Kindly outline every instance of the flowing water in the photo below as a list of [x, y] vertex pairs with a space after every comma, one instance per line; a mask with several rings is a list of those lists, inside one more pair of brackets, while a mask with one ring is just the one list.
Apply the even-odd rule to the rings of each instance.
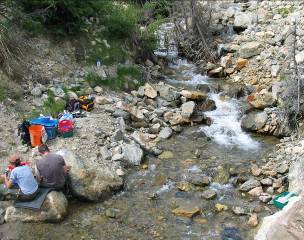
[[[240, 123], [241, 114], [237, 99], [224, 98], [221, 93], [210, 93], [209, 97], [215, 101], [217, 109], [206, 114], [214, 120], [211, 126], [197, 126], [186, 128], [181, 134], [175, 135], [161, 144], [163, 149], [171, 152], [173, 156], [166, 159], [160, 159], [153, 156], [147, 156], [144, 165], [136, 169], [129, 169], [124, 190], [102, 203], [92, 203], [70, 202], [68, 218], [62, 224], [6, 224], [2, 226], [2, 232], [6, 232], [5, 237], [13, 239], [124, 239], [175, 239], [186, 240], [190, 239], [215, 240], [219, 239], [228, 240], [253, 239], [254, 230], [246, 225], [249, 216], [238, 216], [232, 213], [231, 207], [239, 206], [249, 211], [260, 208], [259, 219], [270, 212], [262, 210], [266, 207], [255, 199], [246, 197], [239, 193], [235, 185], [235, 176], [239, 173], [247, 173], [250, 164], [262, 161], [268, 153], [272, 151], [274, 144], [278, 142], [276, 138], [249, 135], [241, 130]], [[212, 84], [212, 80], [196, 72], [196, 66], [182, 59], [177, 59], [169, 65], [170, 74], [165, 77], [169, 83], [192, 89], [199, 84]], [[187, 177], [201, 173], [205, 174], [211, 178], [217, 175], [220, 165], [223, 172], [229, 172], [230, 176], [229, 181], [223, 184], [213, 182], [207, 187], [192, 187], [184, 191], [179, 190], [180, 184], [184, 182]], [[198, 206], [203, 211], [192, 218], [180, 217], [172, 213], [172, 209], [178, 206], [189, 206]], [[211, 200], [206, 200], [201, 197], [202, 192], [209, 188], [217, 192], [217, 197]], [[217, 212], [214, 205], [218, 203], [223, 204], [229, 207], [228, 211]], [[176, 49], [167, 52], [172, 57], [176, 57]], [[115, 218], [106, 217], [106, 211], [111, 211]], [[165, 51], [160, 50], [160, 55]]]

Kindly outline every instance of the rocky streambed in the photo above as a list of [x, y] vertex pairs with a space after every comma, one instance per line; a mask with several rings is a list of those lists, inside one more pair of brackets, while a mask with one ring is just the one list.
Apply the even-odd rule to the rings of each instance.
[[[242, 131], [240, 121], [241, 113], [238, 102], [225, 94], [203, 92], [213, 81], [195, 72], [195, 67], [187, 62], [174, 64], [167, 70], [171, 72], [165, 76], [167, 83], [146, 86], [123, 98], [138, 102], [135, 106], [114, 97], [99, 97], [95, 100], [105, 107], [98, 108], [86, 118], [78, 120], [77, 138], [61, 139], [51, 143], [52, 149], [69, 148], [76, 152], [85, 140], [89, 143], [85, 151], [79, 151], [78, 155], [84, 159], [86, 171], [97, 174], [82, 183], [86, 186], [93, 184], [89, 192], [83, 194], [87, 198], [95, 201], [102, 198], [107, 191], [102, 184], [98, 184], [104, 175], [115, 176], [115, 181], [124, 178], [124, 190], [101, 203], [86, 203], [73, 200], [69, 202], [67, 217], [61, 224], [33, 223], [7, 223], [1, 227], [5, 237], [11, 239], [72, 239], [118, 239], [253, 239], [259, 219], [275, 211], [271, 206], [266, 204], [271, 198], [271, 193], [265, 196], [266, 200], [258, 198], [269, 186], [269, 181], [261, 182], [262, 171], [257, 167], [263, 165], [278, 140], [272, 137], [251, 136]], [[261, 171], [257, 177], [250, 171], [252, 165]], [[162, 108], [152, 107], [155, 97]], [[130, 127], [125, 121], [138, 130], [126, 134]], [[172, 104], [180, 105], [177, 100], [184, 101], [180, 108], [172, 108]], [[141, 147], [147, 153], [144, 162], [140, 165], [143, 153]], [[192, 123], [196, 126], [183, 128], [179, 125]], [[144, 106], [140, 97], [147, 96]], [[99, 128], [95, 129], [96, 125], [90, 123], [98, 121]], [[201, 90], [196, 92], [198, 83]], [[200, 109], [204, 109], [204, 114], [200, 114]], [[204, 101], [196, 100], [203, 96]], [[208, 123], [209, 125], [202, 125], [197, 123]], [[83, 193], [77, 191], [77, 197]], [[111, 105], [116, 105], [116, 111]], [[110, 187], [112, 182], [107, 180]], [[158, 93], [162, 97], [158, 100]], [[210, 100], [206, 100], [207, 94]], [[206, 122], [210, 118], [212, 122]]]

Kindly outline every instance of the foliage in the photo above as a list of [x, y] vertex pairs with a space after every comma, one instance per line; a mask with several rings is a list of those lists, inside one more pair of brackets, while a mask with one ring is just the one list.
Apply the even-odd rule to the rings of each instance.
[[0, 101], [3, 101], [5, 99], [6, 95], [6, 91], [4, 87], [0, 85]]
[[46, 115], [50, 115], [54, 117], [57, 117], [58, 114], [64, 110], [66, 102], [64, 100], [60, 99], [56, 100], [55, 97], [54, 93], [50, 90], [48, 92], [48, 96], [47, 100], [44, 101], [43, 108], [43, 113]]
[[140, 85], [141, 84], [143, 84], [137, 79], [140, 77], [140, 73], [137, 68], [136, 68], [132, 66], [119, 66], [117, 72], [117, 76], [115, 77], [103, 79], [97, 75], [98, 74], [92, 72], [90, 73], [86, 76], [86, 80], [89, 84], [91, 87], [102, 86], [107, 86], [112, 89], [117, 90], [127, 90], [134, 89]]
[[278, 8], [278, 13], [284, 17], [285, 18], [291, 13], [293, 12], [293, 7], [288, 7], [290, 8], [284, 7], [279, 9]]
[[152, 1], [148, 1], [143, 5], [144, 10], [150, 10], [156, 18], [169, 17], [170, 13], [170, 9], [171, 9], [174, 3], [174, 0], [150, 0]]

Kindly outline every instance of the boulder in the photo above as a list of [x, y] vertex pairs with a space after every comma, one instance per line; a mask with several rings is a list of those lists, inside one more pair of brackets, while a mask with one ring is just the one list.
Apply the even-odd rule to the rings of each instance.
[[196, 108], [196, 110], [205, 112], [206, 111], [211, 111], [216, 109], [216, 105], [215, 101], [210, 99], [206, 99], [205, 101], [197, 103]]
[[187, 177], [187, 181], [196, 186], [205, 187], [203, 186], [208, 186], [210, 184], [210, 180], [209, 180], [208, 176], [200, 174], [193, 174], [195, 175], [191, 175]]
[[251, 131], [256, 131], [262, 129], [265, 125], [267, 121], [268, 117], [267, 113], [265, 112], [263, 112], [255, 111], [251, 112], [246, 115], [245, 114], [241, 120], [241, 127], [246, 130]]
[[242, 45], [241, 46], [239, 50], [239, 56], [242, 58], [249, 58], [260, 54], [262, 50], [262, 47], [260, 43], [258, 42], [252, 41], [254, 42], [248, 42]]
[[122, 152], [124, 160], [129, 164], [127, 165], [136, 166], [140, 165], [140, 164], [143, 158], [143, 151], [139, 145], [134, 142], [133, 142], [129, 144], [124, 144], [122, 148]]
[[294, 197], [290, 199], [288, 204], [281, 210], [270, 216], [264, 218], [261, 226], [254, 239], [257, 240], [283, 239], [294, 240], [302, 240], [304, 235], [304, 220], [303, 222], [304, 214], [304, 197]]
[[94, 162], [89, 162], [89, 160], [85, 160], [81, 159], [71, 151], [66, 149], [56, 152], [63, 157], [67, 165], [71, 165], [71, 169], [69, 173], [69, 178], [71, 194], [76, 197], [82, 199], [93, 201], [97, 201], [101, 200], [110, 195], [114, 191], [121, 189], [123, 185], [123, 179], [117, 175], [113, 165], [107, 162], [107, 164], [101, 166]]
[[152, 98], [153, 99], [157, 97], [157, 92], [150, 84], [146, 83], [144, 86], [144, 91], [145, 95], [149, 98]]
[[271, 93], [265, 90], [263, 90], [258, 93], [256, 93], [250, 94], [247, 98], [248, 103], [254, 107], [254, 108], [261, 109], [261, 110], [267, 107], [271, 107], [275, 105], [276, 104], [276, 100]]
[[300, 158], [300, 159], [292, 163], [289, 169], [288, 179], [289, 181], [289, 191], [294, 192], [300, 194], [304, 194], [304, 159], [302, 158]]
[[45, 201], [39, 211], [34, 211], [26, 209], [20, 208], [16, 208], [11, 206], [6, 209], [5, 218], [4, 216], [6, 222], [14, 222], [18, 221], [25, 222], [58, 222], [62, 221], [67, 214], [68, 201], [65, 196], [62, 192], [53, 191], [47, 194]]
[[253, 23], [253, 17], [252, 13], [248, 12], [237, 12], [235, 15], [235, 17], [233, 27], [236, 28], [246, 29], [247, 27]]
[[197, 101], [201, 100], [205, 100], [207, 98], [207, 94], [202, 92], [197, 91], [183, 90], [182, 89], [181, 95], [188, 99]]
[[161, 98], [162, 98], [168, 101], [173, 101], [177, 100], [180, 96], [180, 93], [179, 93], [171, 86], [164, 84], [159, 84], [161, 85], [157, 85], [157, 90], [159, 93]]
[[250, 190], [260, 186], [261, 185], [260, 182], [254, 179], [249, 179], [249, 180], [242, 184], [239, 189], [241, 191], [246, 191], [244, 192], [250, 191]]
[[182, 112], [182, 116], [188, 118], [193, 114], [194, 110], [196, 105], [194, 101], [191, 101], [187, 102], [181, 105], [183, 106], [181, 106]]

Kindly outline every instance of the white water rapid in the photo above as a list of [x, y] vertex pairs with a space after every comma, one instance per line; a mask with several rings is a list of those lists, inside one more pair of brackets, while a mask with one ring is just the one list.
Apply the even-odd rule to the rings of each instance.
[[[203, 131], [209, 138], [219, 144], [230, 148], [237, 147], [244, 150], [257, 150], [259, 147], [259, 143], [250, 137], [251, 136], [243, 131], [241, 127], [241, 114], [239, 105], [237, 99], [223, 99], [220, 97], [221, 93], [210, 93], [209, 97], [216, 102], [216, 110], [204, 113], [212, 119], [212, 125], [203, 127], [198, 131]], [[174, 75], [167, 78], [170, 83], [186, 85], [193, 87], [197, 86], [199, 84], [209, 84], [211, 80], [206, 76], [199, 74], [195, 65], [190, 63], [185, 59], [178, 58], [178, 49], [174, 40], [173, 32], [174, 28], [174, 24], [170, 23], [166, 23], [161, 25], [156, 33], [159, 38], [159, 48], [153, 52], [156, 56], [170, 58], [172, 62], [168, 66], [178, 74], [190, 80], [184, 81], [174, 79]]]

